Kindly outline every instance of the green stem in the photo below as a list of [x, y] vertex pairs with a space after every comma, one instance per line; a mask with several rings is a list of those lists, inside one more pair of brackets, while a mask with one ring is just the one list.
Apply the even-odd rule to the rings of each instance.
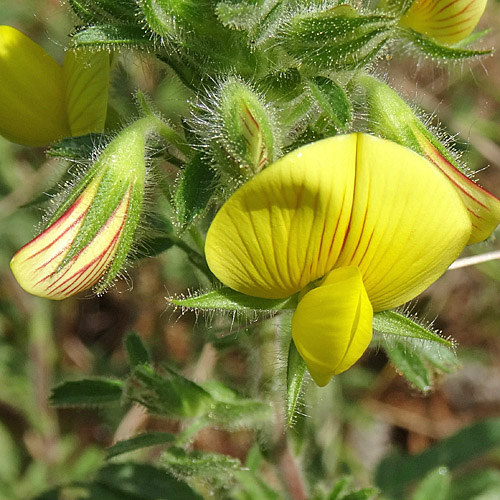
[[210, 270], [203, 255], [202, 255], [192, 248], [185, 242], [180, 238], [173, 235], [168, 236], [173, 243], [181, 249], [187, 254], [190, 261], [202, 272], [203, 272], [210, 281], [215, 281], [215, 278], [213, 274]]
[[205, 250], [205, 239], [197, 227], [193, 225], [191, 225], [188, 231], [193, 240], [197, 247], [204, 256]]
[[188, 157], [193, 156], [193, 150], [186, 142], [184, 138], [171, 127], [165, 123], [155, 114], [151, 108], [151, 106], [142, 92], [138, 91], [137, 94], [137, 99], [140, 106], [146, 117], [152, 119], [154, 124], [154, 127], [157, 133], [168, 142], [173, 145], [176, 149]]

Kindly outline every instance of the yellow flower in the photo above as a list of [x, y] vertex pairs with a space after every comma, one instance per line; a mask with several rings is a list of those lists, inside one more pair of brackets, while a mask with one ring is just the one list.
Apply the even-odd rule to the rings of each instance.
[[371, 338], [372, 312], [396, 307], [415, 297], [439, 277], [456, 258], [470, 239], [472, 231], [471, 217], [455, 186], [443, 172], [423, 157], [396, 143], [359, 133], [325, 139], [303, 147], [283, 157], [245, 184], [228, 200], [215, 217], [207, 235], [206, 254], [209, 267], [224, 284], [247, 295], [266, 298], [284, 298], [300, 292], [298, 306], [292, 319], [292, 337], [314, 380], [324, 386], [332, 376], [347, 369], [362, 355]]
[[23, 289], [32, 294], [59, 301], [96, 285], [98, 293], [109, 286], [122, 268], [132, 244], [141, 213], [144, 187], [145, 165], [144, 153], [145, 137], [152, 125], [150, 119], [141, 119], [122, 131], [102, 152], [96, 163], [74, 188], [66, 201], [53, 216], [46, 229], [17, 252], [12, 259], [10, 264], [13, 274]]
[[429, 36], [439, 42], [446, 44], [455, 44], [468, 36], [474, 29], [478, 23], [486, 7], [487, 0], [415, 0], [409, 9], [402, 18], [400, 22], [402, 26], [410, 28], [418, 32]]
[[62, 67], [41, 47], [13, 27], [0, 25], [0, 130], [0, 134], [13, 142], [31, 146], [40, 146], [52, 143], [65, 137], [82, 135], [93, 132], [102, 132], [106, 118], [109, 82], [109, 54], [105, 52], [97, 52], [68, 50]]

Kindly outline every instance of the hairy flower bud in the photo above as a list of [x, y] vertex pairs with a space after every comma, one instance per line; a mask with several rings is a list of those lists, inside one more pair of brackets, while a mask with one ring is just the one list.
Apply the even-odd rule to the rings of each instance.
[[467, 37], [474, 29], [478, 23], [486, 7], [486, 0], [415, 0], [409, 9], [401, 19], [400, 23], [403, 27], [407, 27], [426, 35], [441, 43], [453, 45]]
[[152, 123], [147, 118], [136, 122], [124, 130], [103, 150], [95, 164], [74, 188], [67, 199], [56, 212], [43, 232], [19, 250], [12, 259], [10, 265], [13, 273], [20, 285], [28, 292], [38, 296], [60, 300], [95, 286], [98, 293], [109, 286], [122, 268], [132, 244], [141, 213], [144, 189], [145, 167], [144, 151], [146, 135]]

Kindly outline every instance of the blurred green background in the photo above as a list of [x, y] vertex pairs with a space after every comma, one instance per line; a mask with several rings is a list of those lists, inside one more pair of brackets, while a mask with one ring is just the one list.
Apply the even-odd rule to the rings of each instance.
[[[8, 264], [13, 253], [34, 235], [42, 213], [37, 206], [25, 206], [54, 184], [69, 165], [46, 157], [45, 152], [11, 144], [0, 137], [0, 500], [26, 500], [57, 484], [87, 479], [103, 465], [106, 446], [145, 430], [177, 431], [178, 422], [153, 418], [138, 407], [107, 410], [51, 409], [48, 402], [51, 387], [63, 380], [99, 375], [120, 376], [127, 370], [122, 337], [132, 329], [140, 334], [157, 360], [166, 361], [196, 381], [216, 377], [251, 393], [273, 385], [273, 374], [277, 363], [273, 330], [256, 337], [251, 324], [217, 342], [207, 343], [219, 325], [223, 329], [228, 322], [206, 321], [188, 313], [183, 315], [168, 308], [165, 296], [201, 286], [183, 253], [173, 248], [154, 259], [140, 261], [115, 290], [102, 297], [83, 296], [56, 303], [26, 295], [12, 277]], [[449, 271], [410, 307], [456, 341], [461, 370], [442, 378], [433, 392], [423, 395], [396, 373], [383, 354], [372, 349], [356, 366], [320, 390], [308, 384], [302, 413], [291, 432], [297, 452], [310, 486], [321, 480], [332, 483], [343, 475], [353, 476], [358, 486], [377, 485], [387, 498], [400, 498], [402, 485], [427, 478], [414, 490], [414, 500], [439, 500], [500, 499], [500, 262], [493, 262], [479, 266]], [[448, 68], [389, 53], [376, 69], [396, 90], [435, 116], [455, 139], [454, 147], [463, 150], [463, 159], [488, 190], [500, 196], [500, 59], [498, 55]], [[165, 114], [179, 112], [185, 105], [179, 83], [149, 55], [120, 54], [114, 80], [113, 103], [125, 113], [133, 110], [132, 92], [138, 87], [149, 94]], [[12, 2], [3, 1], [0, 10], [0, 24], [14, 25], [46, 48], [60, 62], [75, 20], [60, 0]], [[227, 432], [209, 428], [197, 435], [194, 448], [221, 452], [244, 460], [257, 439], [252, 431]], [[500, 48], [500, 2], [490, 1], [481, 24], [493, 29], [482, 43]], [[467, 251], [481, 253], [500, 248], [495, 238]], [[148, 461], [158, 457], [158, 449], [148, 450], [135, 457]], [[273, 486], [277, 478], [263, 470], [265, 479]], [[169, 208], [158, 198], [159, 212]]]

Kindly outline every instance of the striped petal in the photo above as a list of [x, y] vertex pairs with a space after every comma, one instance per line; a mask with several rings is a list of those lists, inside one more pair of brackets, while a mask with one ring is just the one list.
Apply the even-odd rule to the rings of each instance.
[[130, 187], [116, 209], [90, 242], [65, 264], [64, 262], [84, 221], [99, 185], [100, 179], [95, 179], [85, 190], [68, 211], [36, 238], [20, 249], [11, 260], [11, 268], [20, 285], [31, 294], [56, 300], [61, 300], [91, 287], [98, 282], [110, 265], [117, 251], [126, 219], [131, 190]]
[[305, 146], [283, 157], [240, 188], [226, 203], [216, 216], [207, 235], [206, 246], [207, 261], [214, 274], [229, 287], [249, 295], [270, 298], [287, 297], [303, 289], [308, 283], [322, 277], [334, 267], [340, 253], [350, 220], [355, 178], [356, 138], [355, 134], [329, 139]]
[[38, 45], [19, 31], [9, 26], [0, 26], [0, 134], [14, 142], [31, 146], [41, 146], [58, 140], [70, 135], [70, 131], [66, 115], [64, 95], [63, 71], [56, 61]]
[[457, 169], [450, 161], [446, 159], [430, 141], [415, 127], [413, 131], [416, 137], [424, 155], [437, 167], [438, 167], [454, 186], [461, 198], [468, 212], [472, 226], [472, 230], [468, 245], [482, 241], [491, 235], [500, 222], [500, 200], [474, 182]]
[[278, 298], [292, 295], [336, 267], [349, 266], [359, 267], [369, 297], [375, 310], [383, 310], [397, 306], [416, 296], [440, 276], [463, 249], [471, 234], [471, 225], [467, 211], [453, 186], [433, 164], [410, 150], [392, 142], [363, 134], [352, 134], [323, 140], [301, 148], [276, 162], [238, 190], [218, 212], [207, 235], [206, 254], [210, 268], [223, 283], [241, 292], [259, 297]]
[[347, 370], [358, 360], [369, 345], [372, 335], [372, 325], [373, 311], [362, 281], [361, 273], [354, 267], [343, 267], [331, 271], [320, 286], [306, 293], [300, 301], [292, 319], [292, 336], [298, 351], [306, 363], [311, 376], [320, 387], [326, 385], [332, 376]]
[[346, 240], [336, 266], [354, 265], [359, 267], [363, 276], [363, 281], [375, 311], [393, 308], [415, 297], [437, 279], [458, 256], [466, 245], [471, 233], [471, 225], [467, 211], [454, 187], [438, 168], [416, 153], [395, 143], [364, 134], [357, 134], [356, 185], [349, 230]]
[[403, 26], [408, 27], [420, 33], [425, 34], [435, 39], [436, 41], [447, 44], [455, 44], [467, 37], [474, 29], [478, 23], [485, 9], [487, 0], [415, 0], [410, 8], [400, 21]]
[[109, 86], [110, 62], [110, 56], [108, 52], [98, 52], [86, 50], [68, 50], [66, 55], [63, 67], [67, 114], [72, 136], [84, 135], [90, 133], [103, 131], [106, 118]]

